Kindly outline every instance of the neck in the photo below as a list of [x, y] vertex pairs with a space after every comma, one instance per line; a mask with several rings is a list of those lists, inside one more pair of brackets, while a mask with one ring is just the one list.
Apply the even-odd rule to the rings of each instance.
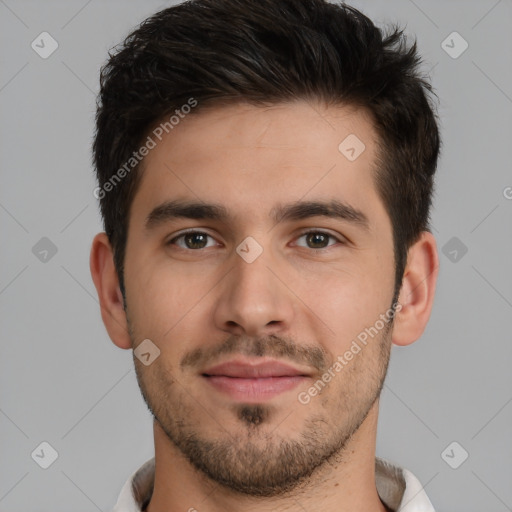
[[288, 494], [270, 498], [251, 497], [234, 492], [213, 481], [193, 467], [170, 441], [157, 422], [154, 423], [155, 457], [155, 475], [154, 490], [147, 512], [172, 512], [176, 511], [203, 512], [235, 512], [241, 510], [248, 512], [302, 512], [306, 510], [321, 510], [325, 512], [345, 512], [359, 510], [371, 512], [389, 512], [378, 496], [375, 481], [375, 452], [378, 406], [378, 400], [358, 430], [352, 437], [341, 453], [337, 454], [317, 469], [311, 477]]

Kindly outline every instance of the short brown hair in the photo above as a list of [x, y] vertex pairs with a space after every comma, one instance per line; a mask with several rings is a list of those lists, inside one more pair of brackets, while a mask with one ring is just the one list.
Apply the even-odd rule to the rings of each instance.
[[155, 13], [130, 34], [102, 68], [93, 149], [104, 226], [114, 251], [114, 258], [124, 298], [123, 266], [130, 208], [140, 180], [137, 166], [106, 193], [104, 187], [140, 146], [151, 127], [194, 97], [197, 104], [193, 113], [200, 112], [202, 106], [234, 101], [262, 105], [281, 103], [301, 99], [318, 99], [327, 103], [362, 107], [371, 114], [379, 139], [379, 155], [376, 167], [376, 187], [390, 217], [393, 228], [396, 273], [395, 300], [398, 295], [409, 249], [423, 231], [428, 230], [434, 176], [440, 148], [440, 137], [432, 101], [433, 92], [428, 80], [419, 74], [420, 61], [415, 42], [408, 46], [403, 30], [394, 25], [386, 35], [359, 11], [344, 4], [338, 5], [322, 0], [191, 0]]

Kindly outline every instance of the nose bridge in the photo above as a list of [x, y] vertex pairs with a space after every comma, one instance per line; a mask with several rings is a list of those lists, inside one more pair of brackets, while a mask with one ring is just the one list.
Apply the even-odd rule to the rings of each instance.
[[247, 238], [237, 247], [236, 252], [233, 256], [232, 271], [226, 276], [216, 308], [215, 315], [218, 326], [223, 329], [235, 329], [249, 335], [265, 334], [277, 328], [282, 328], [289, 325], [293, 310], [290, 294], [286, 293], [286, 289], [279, 281], [270, 269], [278, 266], [271, 250], [264, 248], [253, 239]]
[[[237, 249], [237, 255], [233, 258], [235, 267], [233, 271], [234, 280], [233, 285], [234, 289], [242, 296], [246, 294], [263, 293], [272, 295], [270, 292], [271, 285], [270, 281], [276, 279], [269, 270], [272, 266], [272, 256], [270, 250], [261, 251], [261, 255], [250, 254], [257, 249], [251, 247], [250, 242], [245, 245], [241, 244]], [[242, 253], [246, 251], [245, 255]]]

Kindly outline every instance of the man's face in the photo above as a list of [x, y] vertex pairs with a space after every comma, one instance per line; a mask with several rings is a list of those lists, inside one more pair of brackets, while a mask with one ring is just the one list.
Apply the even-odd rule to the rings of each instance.
[[[382, 328], [382, 316], [391, 306], [394, 286], [393, 229], [373, 182], [377, 137], [368, 118], [359, 110], [298, 102], [266, 108], [243, 104], [203, 111], [185, 118], [147, 155], [142, 180], [131, 207], [125, 265], [127, 315], [133, 347], [150, 338], [161, 353], [148, 367], [135, 358], [137, 375], [145, 400], [171, 444], [211, 478], [242, 493], [271, 496], [288, 490], [343, 448], [376, 404], [389, 359], [391, 323]], [[170, 201], [222, 206], [227, 217], [172, 217], [170, 208], [154, 209]], [[339, 216], [319, 215], [319, 210], [296, 208], [302, 202], [328, 203], [340, 202]], [[372, 334], [355, 350], [353, 342], [370, 327]], [[354, 134], [366, 147], [354, 161], [361, 147], [354, 145]], [[296, 207], [283, 216], [288, 205]], [[353, 358], [344, 354], [352, 348]]]

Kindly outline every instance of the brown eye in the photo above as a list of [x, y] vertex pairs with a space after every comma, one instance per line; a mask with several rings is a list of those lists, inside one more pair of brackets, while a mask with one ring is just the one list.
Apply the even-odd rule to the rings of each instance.
[[[298, 239], [304, 238], [306, 242], [306, 247], [313, 249], [324, 249], [336, 243], [341, 241], [333, 235], [329, 233], [321, 231], [307, 231], [302, 234]], [[335, 243], [329, 243], [331, 239]], [[304, 245], [298, 244], [299, 246], [304, 247]]]
[[[193, 250], [202, 249], [208, 246], [208, 238], [212, 238], [208, 234], [203, 232], [197, 231], [191, 231], [182, 234], [174, 238], [167, 243], [167, 245], [174, 245], [174, 244], [183, 249], [189, 249]], [[181, 243], [177, 243], [177, 241], [181, 241]]]

